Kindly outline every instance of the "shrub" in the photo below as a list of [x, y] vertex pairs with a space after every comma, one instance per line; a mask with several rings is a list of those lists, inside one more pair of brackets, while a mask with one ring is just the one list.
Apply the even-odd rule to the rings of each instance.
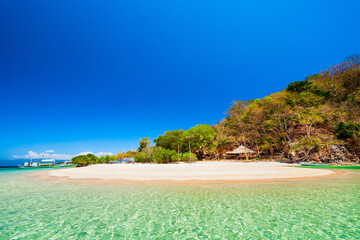
[[286, 91], [291, 92], [301, 93], [301, 92], [309, 90], [311, 88], [312, 82], [305, 80], [303, 81], [298, 81], [290, 83], [286, 89]]
[[159, 147], [154, 149], [152, 157], [152, 161], [155, 163], [169, 163], [174, 162], [173, 157], [174, 156], [176, 156], [176, 152], [174, 150], [164, 149]]
[[88, 154], [86, 155], [82, 155], [74, 157], [71, 161], [78, 166], [86, 166], [92, 164], [97, 164], [99, 162], [99, 158], [92, 154]]
[[134, 157], [135, 162], [143, 163], [147, 163], [151, 162], [151, 157], [150, 159], [149, 153], [143, 152], [138, 152]]
[[181, 160], [185, 162], [191, 162], [198, 161], [196, 154], [192, 153], [191, 152], [191, 156], [189, 152], [185, 152], [187, 153], [183, 153], [181, 157]]
[[115, 157], [114, 156], [106, 155], [104, 156], [103, 154], [102, 157], [101, 155], [99, 159], [98, 157], [98, 162], [96, 163], [109, 163], [110, 161], [114, 161], [115, 159]]
[[337, 134], [337, 138], [340, 139], [346, 139], [351, 138], [355, 136], [360, 137], [360, 132], [359, 134], [360, 129], [360, 125], [358, 123], [354, 122], [350, 122], [346, 123], [345, 122], [341, 122], [336, 126], [335, 130]]

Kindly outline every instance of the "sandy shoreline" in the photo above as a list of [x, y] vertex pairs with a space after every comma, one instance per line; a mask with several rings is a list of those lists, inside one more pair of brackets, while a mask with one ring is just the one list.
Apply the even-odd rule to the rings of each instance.
[[336, 174], [333, 170], [321, 169], [299, 168], [286, 164], [274, 162], [252, 162], [248, 163], [224, 161], [217, 161], [215, 162], [199, 162], [191, 164], [179, 163], [181, 164], [124, 164], [102, 165], [94, 165], [80, 168], [62, 169], [47, 172], [49, 178], [90, 182], [112, 182], [146, 184], [152, 183], [165, 185], [168, 184], [188, 184], [197, 183], [201, 184], [212, 183], [228, 183], [270, 181], [300, 179], [322, 177]]

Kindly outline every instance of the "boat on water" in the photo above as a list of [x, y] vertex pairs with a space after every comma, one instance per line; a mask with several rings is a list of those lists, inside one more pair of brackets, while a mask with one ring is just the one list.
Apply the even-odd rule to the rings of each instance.
[[299, 165], [304, 166], [313, 166], [311, 167], [316, 166], [331, 166], [329, 164], [325, 164], [311, 163], [302, 163]]
[[296, 161], [288, 159], [280, 159], [278, 160], [277, 161], [277, 162], [282, 163], [286, 163], [291, 164], [296, 163]]
[[360, 165], [336, 165], [320, 164], [301, 164], [301, 167], [312, 168], [319, 168], [336, 169], [359, 169], [360, 171]]
[[74, 167], [77, 165], [72, 163], [73, 162], [67, 161], [58, 165], [60, 167]]
[[24, 165], [17, 165], [18, 168], [50, 168], [59, 167], [59, 166], [55, 164], [55, 159], [44, 159], [40, 161], [42, 162], [32, 162], [32, 160], [29, 162], [25, 162]]

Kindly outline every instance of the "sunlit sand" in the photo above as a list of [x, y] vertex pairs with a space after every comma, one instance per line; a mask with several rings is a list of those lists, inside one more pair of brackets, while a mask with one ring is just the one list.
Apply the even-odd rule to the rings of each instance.
[[205, 181], [214, 182], [234, 182], [248, 180], [248, 181], [280, 179], [289, 179], [306, 178], [326, 176], [334, 173], [333, 171], [324, 169], [316, 169], [300, 168], [285, 164], [274, 162], [248, 162], [250, 163], [227, 161], [216, 161], [212, 162], [199, 162], [190, 164], [186, 163], [172, 164], [130, 164], [94, 165], [80, 168], [62, 169], [47, 172], [51, 177], [62, 177], [67, 179], [80, 180], [93, 179], [108, 180], [118, 180], [143, 182], [160, 181], [164, 183], [176, 181], [179, 182]]

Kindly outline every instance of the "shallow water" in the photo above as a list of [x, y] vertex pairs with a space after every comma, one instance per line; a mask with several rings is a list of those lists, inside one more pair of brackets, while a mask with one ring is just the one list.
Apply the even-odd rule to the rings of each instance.
[[170, 239], [237, 239], [241, 238], [252, 239], [337, 239], [360, 239], [360, 170], [352, 170], [350, 175], [289, 182], [200, 186], [163, 186], [73, 183], [69, 182], [47, 181], [34, 177], [32, 173], [44, 170], [25, 171], [17, 170], [1, 170], [0, 175], [0, 239]]

